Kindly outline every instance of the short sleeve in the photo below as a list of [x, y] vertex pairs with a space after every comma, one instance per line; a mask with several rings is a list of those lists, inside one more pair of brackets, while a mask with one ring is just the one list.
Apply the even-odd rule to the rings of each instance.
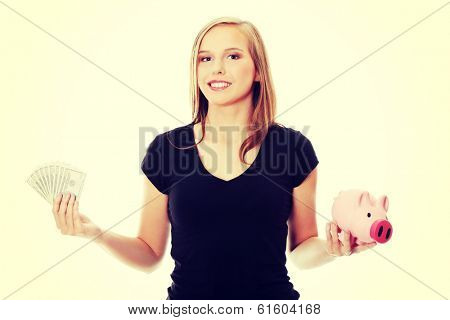
[[141, 169], [142, 171], [150, 181], [161, 193], [165, 194], [169, 194], [167, 179], [168, 181], [167, 164], [167, 157], [165, 156], [163, 140], [164, 136], [159, 133], [149, 145], [147, 149], [146, 154], [141, 163]]
[[292, 187], [294, 188], [299, 186], [317, 166], [319, 162], [311, 141], [299, 131], [296, 131], [296, 136], [294, 148], [294, 173], [292, 176]]

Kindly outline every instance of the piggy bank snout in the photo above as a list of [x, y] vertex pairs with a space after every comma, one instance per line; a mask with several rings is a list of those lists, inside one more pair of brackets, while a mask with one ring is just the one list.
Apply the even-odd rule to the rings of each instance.
[[374, 240], [379, 243], [384, 243], [388, 241], [392, 236], [392, 233], [393, 229], [391, 223], [387, 220], [383, 219], [379, 219], [374, 222], [371, 227], [370, 232], [370, 237]]

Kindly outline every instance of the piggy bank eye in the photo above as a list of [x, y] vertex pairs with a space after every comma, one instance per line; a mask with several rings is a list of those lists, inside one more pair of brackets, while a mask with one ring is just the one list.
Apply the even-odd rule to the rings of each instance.
[[369, 213], [371, 212], [367, 213], [367, 217], [370, 218], [371, 217], [371, 213]]

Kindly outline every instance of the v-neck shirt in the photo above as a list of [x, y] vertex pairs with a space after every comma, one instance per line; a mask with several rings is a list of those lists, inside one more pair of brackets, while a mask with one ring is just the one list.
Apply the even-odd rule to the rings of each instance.
[[288, 230], [287, 222], [292, 210], [292, 190], [302, 183], [319, 162], [310, 140], [299, 131], [276, 124], [271, 125], [252, 164], [241, 174], [229, 180], [225, 180], [211, 174], [202, 164], [195, 143], [193, 122], [157, 135], [149, 145], [141, 164], [141, 169], [153, 185], [162, 193], [168, 196], [168, 213], [171, 226], [171, 255], [175, 263], [171, 276], [172, 284], [167, 289], [169, 299], [299, 299], [300, 293], [294, 289], [286, 268], [286, 245]]
[[[194, 147], [195, 151], [195, 157], [198, 162], [199, 168], [202, 172], [203, 173], [217, 179], [217, 180], [225, 182], [230, 182], [233, 180], [237, 179], [242, 175], [246, 173], [251, 170], [252, 170], [252, 168], [256, 163], [259, 159], [261, 152], [261, 146], [260, 148], [255, 159], [254, 160], [247, 169], [246, 169], [238, 175], [228, 180], [226, 180], [217, 176], [212, 173], [204, 166], [203, 162], [200, 157], [199, 151], [197, 146]], [[195, 140], [193, 130], [193, 126], [190, 126], [190, 128], [191, 134], [195, 142]]]

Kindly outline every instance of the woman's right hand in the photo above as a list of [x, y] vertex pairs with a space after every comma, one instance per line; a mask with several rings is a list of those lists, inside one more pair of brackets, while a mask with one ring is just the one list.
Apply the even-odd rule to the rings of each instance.
[[68, 192], [63, 194], [61, 193], [56, 196], [53, 202], [53, 209], [52, 211], [58, 228], [64, 236], [65, 235], [82, 236], [90, 239], [99, 236], [102, 232], [100, 228], [96, 225], [86, 216], [79, 212], [79, 202], [74, 194]]

